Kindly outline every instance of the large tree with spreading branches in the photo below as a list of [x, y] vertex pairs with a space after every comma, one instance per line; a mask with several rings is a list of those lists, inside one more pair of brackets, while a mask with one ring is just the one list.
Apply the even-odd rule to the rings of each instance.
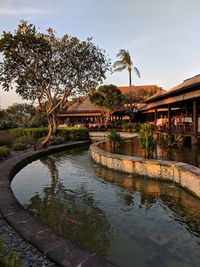
[[119, 109], [122, 105], [123, 104], [125, 99], [124, 94], [123, 96], [121, 92], [117, 87], [117, 86], [111, 84], [109, 85], [105, 85], [101, 86], [96, 90], [89, 94], [90, 101], [101, 109], [102, 114], [105, 119], [105, 123], [106, 127], [107, 127], [113, 113]]
[[14, 88], [17, 94], [24, 99], [37, 103], [42, 114], [46, 116], [48, 120], [48, 125], [49, 131], [47, 136], [41, 145], [46, 146], [53, 135], [55, 135], [57, 123], [56, 122], [56, 113], [66, 102], [69, 96], [86, 93], [92, 88], [94, 88], [105, 79], [105, 74], [110, 66], [110, 61], [106, 59], [105, 52], [94, 45], [90, 38], [85, 41], [81, 41], [75, 37], [65, 35], [60, 38], [56, 36], [53, 30], [50, 27], [45, 34], [38, 31], [35, 26], [22, 20], [15, 33], [8, 32], [4, 32], [0, 40], [0, 51], [3, 55], [3, 62], [0, 63], [0, 80], [3, 90], [8, 91]]

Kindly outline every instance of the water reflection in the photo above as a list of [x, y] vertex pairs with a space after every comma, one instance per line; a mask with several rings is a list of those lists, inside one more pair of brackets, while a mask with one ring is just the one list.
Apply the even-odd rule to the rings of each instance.
[[117, 193], [122, 202], [124, 206], [127, 206], [128, 210], [135, 207], [136, 203], [134, 203], [135, 195], [140, 191], [140, 196], [139, 201], [137, 200], [137, 207], [142, 208], [146, 210], [146, 212], [159, 202], [161, 201], [164, 206], [169, 208], [171, 212], [171, 216], [178, 222], [182, 225], [183, 223], [189, 231], [195, 233], [198, 237], [200, 234], [200, 200], [177, 186], [176, 186], [171, 183], [159, 182], [152, 179], [146, 178], [141, 179], [140, 177], [128, 175], [122, 173], [116, 172], [107, 168], [103, 168], [99, 165], [95, 169], [97, 173], [105, 181], [113, 183], [126, 189], [119, 193]]
[[[161, 147], [157, 145], [156, 150], [154, 154], [154, 158], [166, 160], [170, 160], [174, 161], [183, 162], [196, 166], [200, 168], [200, 146], [198, 145], [191, 145], [187, 144], [183, 146], [173, 147]], [[114, 145], [116, 144], [113, 143], [108, 141], [103, 143], [99, 144], [100, 147], [106, 151], [110, 152], [115, 153], [132, 156], [143, 156], [143, 153], [137, 137], [132, 138], [124, 140], [121, 144]]]
[[[18, 173], [12, 183], [12, 188], [17, 198], [43, 222], [48, 224], [78, 244], [108, 258], [119, 266], [126, 267], [136, 266], [141, 267], [199, 267], [200, 243], [200, 201], [185, 191], [169, 183], [163, 183], [134, 175], [133, 176], [111, 170], [96, 164], [90, 157], [86, 149], [76, 149], [46, 157], [32, 163]], [[25, 198], [21, 192], [28, 192]], [[32, 170], [37, 170], [40, 175], [35, 175], [36, 171]]]
[[43, 197], [38, 193], [32, 197], [26, 207], [30, 211], [43, 222], [47, 224], [75, 242], [75, 243], [92, 250], [101, 255], [106, 255], [112, 239], [112, 235], [109, 224], [103, 211], [98, 208], [91, 195], [83, 186], [77, 186], [76, 191], [70, 190], [65, 188], [59, 178], [59, 174], [55, 159], [51, 156], [40, 159], [40, 161], [49, 168], [51, 179], [51, 186], [43, 188]]

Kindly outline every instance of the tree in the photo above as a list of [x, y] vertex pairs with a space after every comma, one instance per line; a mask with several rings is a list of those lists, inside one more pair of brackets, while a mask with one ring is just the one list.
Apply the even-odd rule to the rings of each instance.
[[29, 125], [29, 123], [32, 118], [36, 113], [35, 109], [34, 109], [33, 105], [20, 103], [15, 103], [3, 110], [2, 111], [2, 115], [0, 123], [0, 128], [4, 129], [20, 127], [28, 127]]
[[17, 127], [27, 127], [30, 119], [34, 116], [36, 112], [33, 106], [34, 105], [19, 103], [14, 103], [5, 110], [7, 115], [7, 119], [11, 122], [13, 122], [15, 123]]
[[140, 78], [140, 74], [139, 70], [135, 67], [133, 66], [133, 62], [132, 62], [130, 54], [128, 50], [121, 49], [117, 55], [120, 59], [121, 60], [116, 61], [113, 65], [114, 71], [122, 71], [126, 69], [128, 70], [129, 74], [129, 86], [133, 85], [132, 84], [131, 76], [132, 72], [132, 67], [133, 69], [139, 78]]
[[7, 32], [3, 32], [3, 36], [0, 40], [0, 51], [4, 56], [4, 60], [0, 65], [0, 83], [5, 91], [15, 88], [16, 92], [24, 99], [38, 102], [40, 112], [46, 116], [48, 120], [48, 134], [41, 146], [46, 146], [51, 138], [55, 136], [57, 124], [56, 117], [56, 113], [66, 102], [69, 96], [79, 93], [84, 94], [91, 88], [95, 87], [105, 79], [105, 72], [109, 69], [110, 61], [106, 59], [105, 52], [94, 45], [90, 38], [85, 41], [81, 41], [75, 37], [65, 35], [59, 39], [50, 27], [45, 35], [37, 31], [35, 26], [24, 21], [22, 21], [14, 33]]
[[105, 85], [101, 86], [95, 91], [89, 94], [90, 101], [101, 109], [101, 111], [105, 119], [105, 123], [106, 127], [107, 127], [111, 117], [114, 112], [123, 104], [124, 100], [124, 95], [122, 95], [120, 90], [114, 85], [110, 84], [111, 85]]

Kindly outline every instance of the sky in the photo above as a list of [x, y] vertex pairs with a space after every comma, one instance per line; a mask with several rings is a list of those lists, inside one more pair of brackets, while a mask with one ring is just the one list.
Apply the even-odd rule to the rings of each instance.
[[[199, 14], [200, 6], [200, 0], [90, 0], [4, 0], [0, 0], [0, 35], [5, 31], [14, 31], [22, 18], [30, 23], [35, 24], [39, 31], [44, 32], [50, 27], [54, 29], [59, 37], [66, 34], [78, 37], [79, 39], [84, 40], [88, 37], [93, 37], [93, 42], [99, 47], [105, 49], [107, 54], [113, 63], [117, 60], [116, 55], [120, 49], [129, 50], [133, 63], [139, 70], [141, 75], [140, 79], [133, 74], [132, 81], [133, 85], [155, 84], [164, 88], [168, 89], [182, 82], [183, 80], [196, 75], [200, 73], [200, 18]], [[107, 73], [107, 78], [104, 83], [108, 84], [112, 83], [118, 86], [124, 86], [128, 85], [128, 71], [123, 72]], [[20, 98], [15, 95], [14, 91], [8, 92], [4, 92], [0, 87], [0, 107], [5, 108], [15, 102], [23, 102]]]

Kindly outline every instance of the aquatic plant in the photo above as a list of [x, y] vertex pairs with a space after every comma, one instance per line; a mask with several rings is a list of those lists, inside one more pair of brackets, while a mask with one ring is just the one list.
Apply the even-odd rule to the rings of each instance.
[[121, 141], [122, 140], [121, 135], [117, 133], [115, 129], [111, 129], [108, 134], [107, 136], [110, 141], [112, 142], [116, 142], [117, 143]]
[[144, 153], [144, 157], [147, 158], [153, 158], [153, 154], [155, 150], [156, 146], [156, 140], [154, 138], [154, 131], [155, 129], [153, 125], [149, 123], [145, 123], [140, 126], [139, 136], [140, 144]]

